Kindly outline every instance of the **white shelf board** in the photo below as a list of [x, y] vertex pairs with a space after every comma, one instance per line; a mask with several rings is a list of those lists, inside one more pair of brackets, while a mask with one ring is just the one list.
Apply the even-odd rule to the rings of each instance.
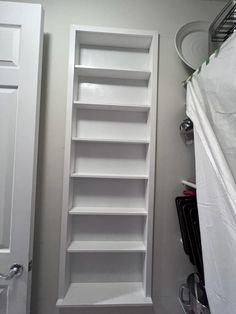
[[120, 216], [118, 215], [127, 216], [147, 216], [147, 211], [143, 208], [126, 208], [106, 207], [73, 207], [69, 212], [70, 215], [115, 215]]
[[92, 306], [96, 307], [117, 306], [126, 306], [133, 305], [150, 306], [152, 305], [152, 301], [151, 297], [146, 297], [143, 288], [143, 284], [139, 282], [115, 282], [109, 283], [103, 282], [105, 283], [71, 283], [67, 292], [64, 298], [57, 301], [57, 307], [65, 307]]
[[67, 250], [69, 253], [86, 252], [145, 252], [146, 250], [143, 242], [141, 241], [72, 241]]
[[197, 188], [196, 184], [190, 181], [184, 180], [183, 180], [180, 182], [184, 185], [192, 188], [195, 189]]
[[78, 101], [74, 101], [74, 105], [76, 105], [79, 109], [98, 110], [104, 110], [123, 111], [130, 111], [147, 112], [149, 111], [151, 107], [148, 105], [139, 105], [131, 104], [127, 105], [107, 103], [93, 103]]
[[95, 27], [87, 26], [83, 27], [79, 26], [77, 32], [79, 39], [79, 43], [82, 45], [90, 45], [110, 47], [138, 49], [150, 49], [151, 44], [154, 33], [153, 31], [149, 31], [131, 30], [128, 34], [127, 30], [118, 30], [114, 28], [109, 28], [111, 29], [100, 27]]
[[148, 180], [148, 175], [144, 175], [128, 174], [130, 175], [122, 174], [108, 174], [90, 173], [73, 173], [72, 172], [71, 177], [76, 178], [93, 178], [110, 179], [129, 179], [140, 180], [138, 179], [144, 180]]
[[73, 142], [74, 141], [85, 142], [90, 142], [107, 143], [116, 143], [139, 144], [149, 144], [149, 140], [147, 139], [118, 139], [100, 138], [90, 138], [76, 137], [72, 137]]
[[80, 76], [89, 77], [110, 78], [119, 79], [123, 79], [144, 80], [148, 80], [150, 77], [150, 71], [144, 71], [129, 69], [113, 69], [105, 68], [91, 67], [87, 66], [75, 65], [75, 68]]

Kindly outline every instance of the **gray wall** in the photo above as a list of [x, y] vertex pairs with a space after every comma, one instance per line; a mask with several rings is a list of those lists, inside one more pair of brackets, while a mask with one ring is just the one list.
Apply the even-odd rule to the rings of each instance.
[[[72, 23], [76, 24], [157, 30], [160, 34], [160, 64], [159, 83], [157, 157], [156, 198], [155, 215], [155, 226], [153, 288], [155, 313], [162, 314], [178, 314], [182, 313], [177, 301], [178, 285], [185, 280], [186, 276], [192, 268], [181, 247], [179, 229], [174, 202], [175, 196], [181, 192], [182, 188], [180, 183], [181, 179], [192, 177], [194, 173], [193, 148], [185, 146], [178, 133], [178, 126], [184, 116], [185, 102], [185, 91], [181, 85], [181, 81], [185, 79], [190, 73], [178, 58], [174, 46], [174, 36], [179, 27], [188, 22], [195, 20], [211, 20], [217, 14], [224, 4], [223, 2], [192, 0], [74, 0], [50, 0], [32, 1], [28, 2], [41, 2], [45, 11], [45, 28], [40, 131], [38, 175], [36, 214], [32, 300], [32, 309], [31, 314], [55, 314], [59, 312], [55, 307], [57, 296], [59, 247], [63, 164], [65, 117], [66, 103], [67, 71], [69, 39], [69, 28]], [[106, 309], [95, 310], [81, 309], [60, 311], [60, 314], [152, 314], [153, 310], [143, 309], [121, 308], [116, 310]]]

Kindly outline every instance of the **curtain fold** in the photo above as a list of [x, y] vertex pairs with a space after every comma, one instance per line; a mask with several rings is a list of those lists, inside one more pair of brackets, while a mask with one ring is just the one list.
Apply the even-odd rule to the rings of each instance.
[[236, 314], [236, 187], [235, 183], [236, 177], [236, 34], [233, 34], [229, 40], [223, 44], [217, 57], [211, 56], [209, 65], [203, 65], [200, 74], [194, 74], [187, 86], [187, 114], [194, 124], [196, 172], [197, 196], [203, 256], [206, 289], [212, 314]]

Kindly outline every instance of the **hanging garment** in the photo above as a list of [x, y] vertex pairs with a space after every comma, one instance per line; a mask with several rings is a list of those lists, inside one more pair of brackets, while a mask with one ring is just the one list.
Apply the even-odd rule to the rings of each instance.
[[209, 64], [203, 64], [200, 74], [194, 74], [187, 87], [187, 114], [194, 124], [197, 196], [203, 256], [206, 289], [212, 314], [236, 314], [236, 187], [235, 183], [236, 177], [236, 34], [234, 34], [222, 46], [217, 56], [211, 56]]

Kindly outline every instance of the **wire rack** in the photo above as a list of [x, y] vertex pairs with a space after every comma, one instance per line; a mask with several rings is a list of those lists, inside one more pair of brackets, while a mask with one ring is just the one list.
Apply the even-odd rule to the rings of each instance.
[[220, 12], [211, 25], [209, 29], [209, 44], [210, 50], [213, 50], [210, 48], [215, 47], [220, 46], [220, 44], [224, 42], [230, 35], [236, 31], [236, 0], [230, 0], [226, 5], [221, 12]]

